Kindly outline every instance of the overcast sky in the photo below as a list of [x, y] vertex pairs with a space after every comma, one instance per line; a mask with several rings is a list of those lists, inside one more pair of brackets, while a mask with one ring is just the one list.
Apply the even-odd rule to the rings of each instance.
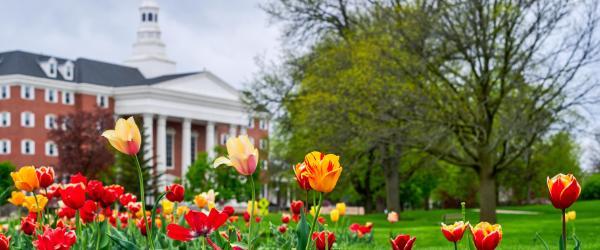
[[[276, 58], [279, 50], [279, 31], [277, 27], [268, 25], [268, 17], [258, 6], [260, 0], [179, 0], [173, 1], [157, 0], [160, 6], [159, 22], [169, 58], [177, 62], [177, 72], [184, 72], [208, 69], [239, 89], [256, 72], [255, 57], [261, 56]], [[142, 0], [110, 0], [94, 1], [72, 0], [50, 1], [21, 1], [13, 0], [0, 2], [0, 52], [15, 49], [73, 59], [81, 57], [121, 64], [132, 52], [131, 45], [135, 42], [136, 32], [139, 22], [138, 7]]]

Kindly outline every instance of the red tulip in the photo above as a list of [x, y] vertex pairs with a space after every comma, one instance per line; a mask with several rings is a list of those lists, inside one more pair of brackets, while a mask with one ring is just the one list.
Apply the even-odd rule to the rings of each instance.
[[443, 223], [441, 225], [441, 230], [444, 235], [448, 241], [453, 242], [457, 242], [461, 240], [467, 227], [469, 224], [467, 221], [466, 225], [462, 220], [451, 225], [447, 225]]
[[410, 237], [410, 235], [405, 235], [401, 234], [397, 236], [396, 237], [396, 238], [390, 240], [392, 247], [393, 250], [411, 250], [413, 247], [415, 240], [416, 242], [416, 237]]
[[40, 187], [45, 188], [49, 186], [54, 183], [54, 179], [55, 175], [54, 169], [51, 167], [44, 167], [44, 166], [37, 169], [36, 170], [36, 174], [39, 181]]
[[140, 231], [140, 233], [144, 236], [148, 235], [147, 234], [146, 227], [146, 222], [149, 223], [151, 223], [151, 219], [148, 217], [143, 217], [146, 219], [139, 219], [136, 224], [136, 225]]
[[282, 214], [282, 218], [281, 219], [282, 223], [286, 224], [290, 222], [290, 216], [287, 214]]
[[581, 192], [581, 188], [575, 177], [571, 174], [566, 175], [562, 174], [558, 174], [552, 178], [547, 177], [547, 183], [550, 195], [550, 199], [554, 207], [558, 209], [565, 209], [571, 206], [578, 198]]
[[132, 202], [136, 202], [137, 201], [137, 197], [134, 195], [130, 193], [124, 193], [126, 194], [121, 195], [119, 199], [120, 204], [125, 207]]
[[86, 191], [90, 199], [94, 201], [101, 201], [104, 191], [104, 187], [103, 183], [97, 180], [91, 180], [87, 183], [86, 190]]
[[300, 214], [302, 209], [304, 205], [302, 201], [300, 200], [296, 201], [292, 201], [290, 206], [293, 214]]
[[319, 216], [318, 218], [318, 222], [321, 224], [325, 224], [326, 220], [324, 217]]
[[70, 184], [64, 185], [62, 190], [60, 192], [63, 203], [69, 207], [76, 210], [84, 206], [85, 198], [85, 186], [79, 182], [75, 184]]
[[470, 225], [471, 232], [473, 236], [473, 240], [475, 245], [478, 250], [493, 250], [497, 247], [500, 242], [502, 238], [502, 233], [501, 226], [497, 224], [493, 225], [487, 222], [480, 222], [474, 227]]
[[69, 250], [73, 244], [75, 244], [76, 240], [76, 236], [74, 231], [69, 231], [65, 228], [59, 227], [60, 228], [53, 229], [49, 228], [44, 231], [43, 235], [38, 235], [36, 241], [33, 241], [33, 245], [39, 250]]
[[259, 216], [255, 217], [255, 219], [256, 223], [260, 223], [261, 219], [261, 217], [257, 217]]
[[244, 211], [243, 217], [245, 222], [249, 222], [250, 220], [250, 214], [246, 211], [245, 213]]
[[308, 176], [309, 174], [307, 169], [305, 163], [299, 163], [294, 166], [291, 167], [294, 171], [296, 179], [301, 189], [306, 190], [310, 190], [312, 189], [310, 185]]
[[4, 234], [0, 234], [0, 250], [9, 250], [10, 246], [10, 241], [11, 237], [6, 237]]
[[96, 202], [95, 202], [91, 200], [87, 200], [84, 204], [79, 210], [80, 216], [84, 223], [89, 223], [93, 222], [97, 213], [97, 209], [98, 209]]
[[35, 217], [27, 216], [28, 217], [23, 217], [21, 220], [21, 232], [22, 230], [24, 234], [29, 235], [33, 235], [35, 232], [37, 226]]
[[127, 209], [134, 215], [136, 215], [141, 209], [141, 202], [132, 202], [128, 204]]
[[70, 219], [74, 218], [76, 214], [76, 210], [73, 209], [69, 207], [61, 207], [60, 209], [59, 207], [57, 214], [59, 218], [66, 218]]
[[180, 241], [189, 241], [200, 236], [205, 237], [209, 236], [213, 232], [226, 222], [228, 216], [226, 213], [220, 212], [213, 208], [208, 215], [198, 211], [191, 210], [184, 216], [186, 221], [190, 228], [186, 228], [177, 224], [169, 224], [167, 227], [167, 235], [172, 239]]
[[60, 191], [62, 188], [63, 187], [59, 184], [54, 183], [47, 187], [44, 194], [49, 200], [56, 197], [56, 198], [60, 198]]
[[166, 193], [167, 191], [166, 197], [169, 201], [174, 202], [179, 202], [183, 201], [184, 197], [185, 190], [183, 186], [179, 184], [171, 184], [173, 185], [166, 186]]
[[234, 215], [235, 211], [233, 207], [231, 206], [226, 206], [223, 208], [223, 212], [224, 212], [230, 216]]
[[122, 195], [123, 191], [122, 187], [117, 185], [109, 185], [111, 186], [104, 187], [104, 188], [100, 201], [101, 206], [104, 207], [109, 207]]
[[292, 216], [292, 220], [296, 223], [300, 220], [300, 214], [293, 214]]
[[362, 237], [366, 234], [371, 233], [373, 224], [369, 222], [368, 221], [365, 225], [361, 225], [357, 223], [354, 223], [349, 226], [349, 230], [352, 232], [357, 234], [359, 236], [357, 237]]
[[286, 233], [287, 229], [287, 227], [284, 223], [282, 226], [281, 224], [278, 228], [278, 231], [283, 234], [284, 233]]
[[80, 183], [84, 184], [84, 186], [86, 186], [88, 182], [87, 178], [80, 173], [76, 173], [76, 174], [71, 176], [70, 178], [70, 182], [71, 184]]
[[323, 232], [314, 232], [312, 236], [312, 240], [316, 242], [315, 244], [317, 249], [318, 250], [332, 249], [332, 247], [335, 242], [335, 236], [333, 232], [325, 231], [321, 231]]

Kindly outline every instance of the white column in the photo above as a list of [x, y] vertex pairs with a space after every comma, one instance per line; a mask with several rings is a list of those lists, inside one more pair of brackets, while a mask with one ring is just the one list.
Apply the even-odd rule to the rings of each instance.
[[230, 123], [229, 134], [231, 138], [236, 137], [237, 133], [237, 125], [231, 124]]
[[183, 120], [182, 127], [182, 158], [181, 156], [182, 162], [182, 172], [181, 179], [184, 184], [186, 180], [185, 176], [191, 163], [191, 119], [186, 118]]
[[241, 126], [240, 133], [240, 135], [247, 135], [247, 127], [245, 126]]
[[161, 189], [164, 185], [163, 181], [166, 176], [165, 174], [166, 170], [166, 116], [158, 116], [157, 125], [157, 136], [156, 140], [157, 158], [157, 170], [158, 174], [162, 174], [160, 179], [158, 181], [158, 188]]
[[153, 167], [154, 163], [153, 134], [153, 115], [151, 114], [143, 114], [143, 123], [145, 134], [141, 136], [146, 140], [144, 144], [145, 146], [144, 151], [145, 149], [145, 157], [148, 161], [148, 164]]
[[215, 137], [215, 126], [214, 122], [210, 121], [208, 121], [206, 127], [206, 142], [205, 144], [207, 153], [209, 157], [210, 158], [214, 158]]

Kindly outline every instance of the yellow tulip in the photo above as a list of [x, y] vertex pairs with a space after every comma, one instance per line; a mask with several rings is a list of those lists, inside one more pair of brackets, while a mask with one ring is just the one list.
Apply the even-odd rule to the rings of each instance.
[[335, 209], [331, 210], [330, 214], [330, 218], [332, 222], [337, 222], [339, 219], [340, 215], [340, 211], [338, 209]]
[[208, 202], [206, 198], [200, 194], [198, 195], [196, 195], [194, 199], [194, 203], [200, 208], [204, 208], [207, 204]]
[[254, 206], [254, 216], [260, 215], [259, 214], [258, 202], [248, 201], [247, 211], [249, 215], [250, 214], [252, 213], [251, 210], [253, 204]]
[[339, 156], [331, 154], [324, 154], [319, 152], [313, 151], [305, 156], [305, 163], [307, 167], [308, 171], [309, 182], [312, 188], [317, 191], [324, 193], [329, 193], [334, 189], [341, 174], [342, 168], [339, 162]]
[[32, 166], [27, 166], [20, 168], [18, 171], [10, 173], [17, 189], [22, 190], [27, 192], [31, 192], [39, 187], [39, 180], [38, 180], [35, 168]]
[[11, 194], [11, 198], [7, 199], [9, 200], [7, 201], [16, 206], [21, 206], [25, 200], [25, 195], [23, 192], [19, 191], [13, 191]]
[[210, 201], [209, 201], [207, 206], [209, 211], [216, 207], [216, 204], [214, 202]]
[[259, 153], [252, 143], [249, 139], [247, 135], [243, 135], [233, 138], [229, 138], [226, 143], [228, 157], [221, 156], [214, 161], [213, 166], [217, 167], [221, 165], [233, 166], [239, 174], [248, 176], [253, 174], [255, 172], [259, 157]]
[[310, 215], [314, 217], [316, 213], [316, 211], [315, 206], [311, 206], [311, 208], [309, 212]]
[[107, 130], [101, 135], [106, 138], [107, 138], [110, 144], [116, 149], [124, 154], [133, 155], [137, 154], [139, 152], [141, 144], [141, 135], [133, 117], [129, 117], [127, 120], [120, 118], [117, 121], [114, 130]]
[[190, 211], [190, 208], [186, 206], [180, 206], [178, 207], [176, 212], [178, 216], [181, 216], [186, 214], [188, 214], [186, 213]]
[[[48, 199], [44, 196], [39, 194], [34, 197], [35, 196], [29, 196], [25, 197], [25, 199], [22, 205], [28, 209], [30, 213], [37, 213], [43, 210], [48, 202]], [[36, 199], [37, 197], [37, 201], [36, 203]]]
[[174, 203], [168, 200], [163, 200], [161, 201], [162, 211], [164, 215], [167, 215], [172, 214], [174, 209]]
[[100, 214], [97, 216], [97, 220], [100, 222], [104, 222], [105, 218], [104, 214]]
[[570, 211], [566, 213], [565, 216], [567, 222], [572, 221], [574, 221], [576, 218], [576, 212], [574, 211]]
[[343, 216], [346, 214], [346, 204], [342, 202], [341, 203], [337, 203], [336, 205], [336, 209], [338, 210], [340, 215]]

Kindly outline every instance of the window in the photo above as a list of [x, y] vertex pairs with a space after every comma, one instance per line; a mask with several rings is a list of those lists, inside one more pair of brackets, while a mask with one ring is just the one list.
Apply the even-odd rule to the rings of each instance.
[[173, 168], [174, 166], [174, 145], [175, 135], [174, 131], [167, 131], [166, 138], [166, 167], [169, 168]]
[[252, 127], [253, 129], [255, 125], [254, 122], [254, 118], [250, 118], [248, 122], [248, 128], [252, 129]]
[[31, 86], [25, 85], [21, 85], [21, 98], [23, 99], [30, 100], [34, 100], [35, 98], [35, 88]]
[[33, 140], [27, 139], [25, 139], [21, 141], [21, 153], [25, 155], [31, 155], [35, 154], [35, 143]]
[[268, 124], [266, 120], [264, 119], [260, 119], [259, 122], [259, 128], [262, 130], [267, 130], [268, 126]]
[[153, 16], [152, 13], [148, 13], [148, 21], [152, 21], [153, 20]]
[[11, 123], [11, 117], [10, 112], [1, 112], [0, 115], [0, 127], [10, 127]]
[[11, 98], [10, 97], [10, 86], [8, 85], [4, 85], [0, 86], [0, 100], [7, 99]]
[[104, 108], [108, 108], [109, 104], [108, 97], [104, 95], [98, 95], [97, 98], [97, 103], [98, 107]]
[[31, 112], [26, 111], [21, 113], [21, 126], [25, 127], [29, 127], [31, 128], [35, 126], [35, 117], [33, 113]]
[[46, 89], [45, 94], [45, 101], [51, 103], [57, 103], [58, 101], [57, 94], [58, 96], [58, 91], [55, 89]]
[[142, 21], [145, 22], [146, 18], [146, 13], [142, 13]]
[[47, 156], [51, 156], [55, 157], [59, 155], [58, 154], [57, 145], [52, 141], [47, 141], [45, 144], [45, 153]]
[[49, 63], [49, 76], [52, 77], [56, 77], [57, 73], [57, 62], [53, 60], [52, 59]]
[[7, 139], [3, 139], [1, 140], [0, 141], [0, 155], [6, 155], [11, 153], [11, 141]]
[[154, 21], [157, 22], [158, 22], [158, 14], [155, 14], [154, 17]]
[[222, 145], [226, 145], [227, 141], [229, 137], [229, 134], [224, 133], [220, 135], [220, 144]]
[[74, 78], [74, 65], [72, 61], [67, 61], [59, 67], [59, 71], [62, 75], [65, 80], [73, 80]]
[[190, 147], [191, 151], [191, 163], [193, 163], [196, 161], [197, 153], [198, 149], [197, 148], [198, 134], [196, 133], [192, 133], [191, 139], [191, 143]]
[[267, 140], [263, 139], [260, 139], [259, 142], [259, 148], [262, 150], [266, 150], [267, 148]]
[[57, 121], [56, 115], [52, 114], [47, 114], [45, 117], [45, 128], [48, 129], [53, 129], [57, 128]]
[[73, 105], [74, 103], [74, 96], [72, 92], [68, 91], [63, 91], [62, 94], [63, 92], [62, 98], [63, 96], [63, 103], [69, 105]]

